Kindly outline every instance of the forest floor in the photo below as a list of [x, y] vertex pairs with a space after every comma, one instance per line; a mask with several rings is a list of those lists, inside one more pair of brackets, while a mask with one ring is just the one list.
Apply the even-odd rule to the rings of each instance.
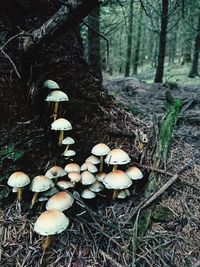
[[[5, 267], [24, 266], [35, 267], [40, 266], [55, 267], [108, 267], [112, 266], [119, 267], [132, 266], [157, 267], [196, 267], [200, 266], [200, 180], [200, 106], [200, 88], [196, 85], [185, 86], [157, 85], [147, 84], [136, 79], [130, 78], [115, 80], [105, 80], [104, 85], [105, 89], [113, 96], [118, 104], [146, 123], [153, 122], [156, 126], [164, 112], [165, 90], [170, 89], [173, 97], [182, 99], [184, 105], [175, 130], [167, 164], [166, 171], [175, 174], [184, 165], [193, 160], [192, 167], [180, 174], [178, 180], [157, 201], [152, 223], [149, 228], [146, 236], [137, 238], [133, 230], [132, 213], [141, 200], [139, 192], [127, 200], [116, 202], [108, 201], [105, 205], [105, 201], [93, 202], [85, 204], [77, 198], [77, 203], [72, 210], [67, 211], [71, 224], [67, 231], [59, 235], [52, 249], [45, 254], [41, 254], [41, 239], [33, 231], [33, 223], [37, 217], [36, 213], [41, 212], [43, 207], [38, 206], [31, 212], [21, 211], [15, 202], [11, 203], [5, 200], [0, 211], [0, 266]], [[167, 182], [170, 177], [165, 174], [160, 174], [158, 187]], [[17, 161], [18, 154], [12, 155], [12, 147], [10, 153]], [[46, 155], [44, 151], [44, 163]], [[5, 208], [7, 202], [9, 206]], [[137, 250], [134, 249], [137, 244]]]

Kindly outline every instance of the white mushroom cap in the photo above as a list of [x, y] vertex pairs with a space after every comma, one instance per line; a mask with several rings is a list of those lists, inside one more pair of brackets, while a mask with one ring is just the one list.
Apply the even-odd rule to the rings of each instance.
[[52, 209], [53, 210], [48, 210], [44, 212], [40, 215], [35, 223], [34, 227], [34, 231], [41, 235], [43, 235], [45, 236], [58, 234], [65, 230], [68, 226], [69, 225], [69, 221], [68, 219], [61, 211]]
[[127, 196], [130, 196], [131, 194], [129, 190], [127, 189], [125, 189], [125, 192]]
[[65, 145], [70, 145], [75, 143], [74, 139], [70, 137], [66, 137], [66, 138], [62, 140], [62, 144]]
[[86, 171], [87, 170], [92, 173], [94, 173], [98, 171], [98, 170], [95, 165], [89, 162], [85, 162], [85, 163], [81, 165], [81, 171]]
[[93, 155], [92, 155], [88, 157], [85, 162], [89, 162], [95, 165], [100, 163], [100, 162], [99, 158]]
[[58, 84], [56, 82], [52, 80], [47, 80], [43, 83], [43, 87], [50, 89], [59, 89], [60, 88]]
[[59, 188], [65, 190], [63, 189], [73, 188], [75, 186], [74, 183], [73, 183], [69, 181], [62, 180], [58, 181], [56, 185], [59, 187]]
[[89, 188], [89, 190], [91, 190], [93, 192], [99, 192], [103, 190], [104, 188], [103, 184], [98, 181], [96, 181], [96, 182], [92, 184]]
[[67, 173], [73, 172], [77, 172], [80, 173], [80, 166], [78, 164], [74, 163], [70, 163], [66, 165], [65, 168], [64, 168]]
[[131, 167], [126, 170], [126, 174], [133, 180], [138, 180], [143, 178], [143, 175], [140, 169], [134, 166], [132, 167]]
[[100, 173], [96, 174], [96, 177], [97, 181], [102, 182], [103, 182], [103, 180], [106, 176], [108, 174], [104, 173]]
[[58, 210], [63, 211], [68, 209], [73, 205], [74, 199], [71, 195], [70, 193], [63, 191], [57, 193], [50, 198], [46, 204], [46, 209], [49, 210], [54, 209]]
[[95, 145], [92, 149], [91, 153], [97, 156], [104, 156], [108, 154], [110, 150], [110, 149], [107, 145], [103, 143], [98, 143], [100, 144]]
[[45, 191], [54, 186], [54, 182], [53, 184], [52, 180], [45, 176], [41, 175], [34, 177], [32, 181], [30, 186], [30, 190], [33, 192], [41, 192]]
[[88, 185], [93, 184], [96, 180], [93, 174], [87, 171], [84, 171], [81, 175], [81, 183], [84, 185]]
[[48, 94], [45, 100], [45, 101], [50, 102], [58, 102], [69, 101], [69, 99], [66, 93], [63, 92], [59, 90], [55, 90]]
[[72, 128], [72, 127], [71, 123], [67, 120], [63, 118], [60, 118], [56, 120], [51, 124], [51, 129], [54, 130], [65, 130], [63, 131], [71, 130]]
[[121, 199], [125, 199], [127, 196], [126, 192], [124, 191], [126, 190], [121, 190], [118, 195], [117, 198]]
[[12, 187], [16, 187], [18, 188], [23, 187], [29, 184], [30, 183], [30, 179], [29, 178], [24, 172], [19, 171], [12, 173], [7, 182], [8, 185]]
[[57, 193], [58, 192], [59, 192], [57, 188], [55, 187], [53, 187], [48, 190], [43, 192], [42, 195], [45, 196], [51, 196]]
[[110, 173], [104, 178], [103, 183], [107, 189], [122, 189], [130, 187], [132, 185], [132, 181], [126, 173], [120, 170], [115, 170]]
[[76, 153], [74, 150], [68, 150], [62, 154], [66, 157], [71, 157], [77, 154]]
[[131, 160], [127, 153], [121, 149], [115, 149], [111, 150], [108, 154], [105, 159], [106, 164], [116, 165], [117, 164], [121, 165], [129, 163]]
[[13, 194], [14, 193], [18, 192], [18, 188], [17, 187], [13, 187], [12, 190]]
[[92, 199], [96, 197], [96, 193], [93, 192], [88, 189], [84, 189], [82, 193], [81, 192], [81, 197], [85, 199]]
[[39, 197], [38, 201], [41, 202], [48, 201], [48, 197], [42, 196], [40, 197]]
[[55, 166], [51, 168], [45, 173], [45, 176], [49, 178], [50, 179], [54, 179], [65, 176], [67, 174], [65, 170], [61, 167], [57, 166]]
[[71, 182], [76, 182], [74, 183], [80, 182], [81, 178], [81, 174], [77, 172], [70, 172], [68, 175], [69, 178]]

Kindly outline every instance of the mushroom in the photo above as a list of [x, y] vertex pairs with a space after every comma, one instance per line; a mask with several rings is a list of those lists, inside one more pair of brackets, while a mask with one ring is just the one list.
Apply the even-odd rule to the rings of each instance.
[[85, 199], [92, 199], [96, 197], [96, 193], [91, 191], [92, 190], [86, 189], [85, 188], [81, 194], [81, 197]]
[[57, 144], [61, 145], [64, 138], [64, 131], [71, 130], [72, 128], [71, 123], [67, 120], [63, 118], [60, 118], [56, 120], [51, 124], [51, 129], [54, 130], [58, 130], [60, 131], [59, 138], [59, 143]]
[[97, 181], [96, 182], [92, 184], [89, 188], [90, 191], [97, 193], [103, 190], [104, 188], [103, 184], [101, 182]]
[[54, 102], [53, 114], [52, 116], [55, 122], [56, 118], [57, 120], [58, 112], [59, 102], [69, 101], [69, 99], [66, 93], [63, 92], [59, 90], [55, 90], [48, 94], [45, 100], [45, 101], [50, 102]]
[[117, 197], [118, 198], [120, 199], [124, 199], [128, 196], [130, 196], [130, 193], [128, 189], [124, 189], [120, 191]]
[[66, 137], [66, 138], [62, 140], [62, 144], [65, 145], [66, 145], [65, 151], [64, 150], [63, 154], [64, 156], [65, 152], [68, 152], [67, 151], [69, 147], [69, 145], [71, 145], [75, 143], [74, 139], [70, 137]]
[[78, 164], [74, 163], [70, 163], [66, 165], [65, 168], [64, 168], [67, 173], [73, 172], [77, 172], [80, 173], [80, 166]]
[[143, 178], [143, 175], [140, 169], [134, 166], [133, 167], [129, 167], [126, 171], [126, 174], [133, 180], [139, 180]]
[[47, 196], [48, 197], [53, 195], [57, 193], [58, 192], [60, 191], [54, 186], [55, 187], [53, 187], [48, 190], [43, 192], [42, 195], [43, 196]]
[[104, 178], [103, 183], [107, 189], [114, 189], [112, 199], [114, 200], [116, 199], [118, 194], [118, 190], [125, 189], [131, 186], [132, 185], [132, 181], [126, 173], [120, 170], [115, 170], [110, 173]]
[[69, 178], [71, 182], [75, 183], [80, 182], [81, 178], [81, 174], [77, 172], [71, 172], [68, 174], [68, 178]]
[[105, 144], [104, 143], [100, 143], [96, 145], [92, 148], [92, 149], [91, 153], [96, 156], [99, 156], [100, 158], [100, 167], [99, 171], [100, 173], [103, 172], [103, 157], [109, 153], [110, 152], [110, 148]]
[[45, 174], [45, 176], [49, 178], [50, 179], [57, 179], [57, 178], [65, 176], [67, 174], [65, 170], [61, 167], [57, 166], [54, 166], [50, 168]]
[[66, 158], [71, 157], [76, 155], [76, 152], [73, 150], [68, 150], [62, 154], [64, 155], [62, 156], [68, 157]]
[[44, 252], [47, 250], [52, 242], [53, 238], [53, 235], [58, 234], [65, 230], [68, 226], [69, 224], [69, 220], [61, 211], [53, 209], [52, 210], [48, 210], [44, 212], [39, 216], [34, 225], [34, 231], [41, 235], [46, 236], [47, 236], [42, 246]]
[[46, 204], [46, 209], [48, 210], [55, 209], [61, 211], [67, 210], [68, 209], [72, 206], [74, 202], [74, 198], [72, 197], [70, 193], [63, 191], [57, 193], [50, 198]]
[[92, 173], [94, 173], [98, 171], [98, 170], [95, 165], [89, 162], [85, 162], [85, 163], [81, 165], [81, 171], [87, 171], [87, 170]]
[[7, 182], [7, 184], [10, 186], [17, 189], [14, 190], [17, 192], [17, 198], [20, 203], [22, 199], [22, 191], [24, 187], [30, 183], [30, 179], [29, 178], [24, 172], [19, 171], [12, 173]]
[[114, 149], [109, 152], [105, 159], [106, 164], [110, 165], [114, 165], [113, 167], [113, 171], [116, 170], [117, 170], [118, 165], [123, 165], [129, 163], [131, 160], [129, 156], [126, 152], [121, 149], [117, 148], [119, 149]]
[[59, 85], [54, 81], [52, 80], [47, 80], [43, 83], [43, 87], [46, 88], [54, 90], [56, 89], [60, 89]]
[[104, 173], [100, 173], [96, 174], [96, 177], [97, 181], [102, 182], [103, 182], [103, 180], [107, 174], [103, 172]]
[[93, 155], [89, 156], [85, 161], [85, 162], [89, 162], [95, 165], [99, 164], [100, 162], [99, 158]]
[[84, 171], [81, 175], [81, 183], [84, 185], [89, 185], [93, 184], [96, 180], [93, 174], [87, 171]]
[[56, 185], [61, 189], [64, 190], [70, 188], [72, 188], [76, 185], [72, 182], [63, 180], [60, 180], [59, 183], [58, 181]]
[[54, 186], [53, 182], [48, 177], [41, 175], [34, 177], [33, 179], [30, 186], [30, 190], [35, 193], [34, 194], [31, 203], [30, 209], [32, 209], [34, 205], [36, 202], [38, 196], [40, 192], [43, 192], [49, 189]]

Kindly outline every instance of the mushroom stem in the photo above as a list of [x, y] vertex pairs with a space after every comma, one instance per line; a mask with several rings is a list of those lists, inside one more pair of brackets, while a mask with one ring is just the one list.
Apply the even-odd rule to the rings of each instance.
[[57, 118], [58, 112], [58, 108], [59, 102], [55, 102], [53, 112], [53, 114], [54, 122]]
[[67, 145], [63, 153], [61, 154], [64, 155], [65, 153], [65, 151], [66, 153], [69, 147], [69, 145]]
[[112, 200], [116, 200], [117, 197], [119, 192], [118, 191], [116, 188], [113, 192], [112, 199]]
[[117, 170], [118, 166], [118, 164], [115, 164], [113, 167], [112, 171], [113, 171]]
[[62, 130], [60, 130], [59, 139], [58, 145], [61, 146], [62, 145], [62, 141], [64, 138], [64, 131]]
[[105, 156], [101, 155], [100, 158], [100, 167], [99, 172], [102, 173], [103, 171], [103, 165], [104, 161], [103, 163], [103, 157]]
[[23, 188], [17, 188], [17, 198], [20, 203], [22, 200], [22, 192]]
[[39, 192], [35, 192], [32, 199], [30, 208], [31, 210], [36, 202], [37, 198], [39, 194]]
[[48, 250], [49, 246], [53, 243], [53, 235], [49, 236], [47, 236], [44, 241], [42, 245], [42, 248], [44, 252]]

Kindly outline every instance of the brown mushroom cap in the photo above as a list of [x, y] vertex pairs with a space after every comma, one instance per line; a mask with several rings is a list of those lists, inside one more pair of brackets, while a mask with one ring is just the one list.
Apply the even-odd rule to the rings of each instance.
[[76, 182], [74, 183], [80, 182], [81, 178], [81, 174], [77, 172], [72, 172], [68, 174], [68, 176], [71, 182]]
[[49, 210], [54, 209], [58, 210], [63, 211], [70, 208], [73, 205], [74, 199], [71, 195], [70, 193], [63, 191], [57, 193], [50, 198], [49, 199], [46, 205], [46, 209]]
[[20, 188], [25, 186], [29, 184], [30, 183], [30, 179], [29, 178], [24, 172], [18, 171], [13, 173], [12, 173], [7, 182], [8, 185], [12, 187]]

